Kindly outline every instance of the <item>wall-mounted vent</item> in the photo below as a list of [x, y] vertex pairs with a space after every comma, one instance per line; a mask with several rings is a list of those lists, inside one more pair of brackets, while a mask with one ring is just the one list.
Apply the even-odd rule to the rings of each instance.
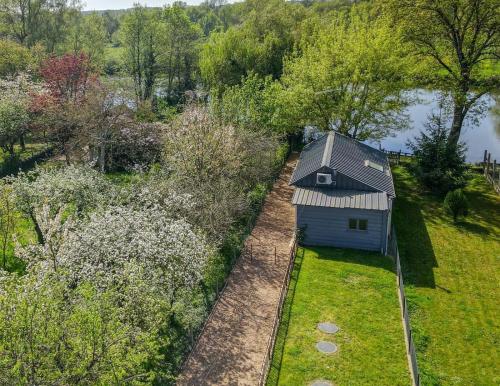
[[369, 160], [365, 160], [364, 166], [372, 168], [381, 172], [384, 172], [384, 168], [383, 166], [379, 164]]
[[316, 183], [319, 185], [331, 185], [332, 183], [332, 176], [331, 174], [323, 173], [317, 173], [316, 178]]

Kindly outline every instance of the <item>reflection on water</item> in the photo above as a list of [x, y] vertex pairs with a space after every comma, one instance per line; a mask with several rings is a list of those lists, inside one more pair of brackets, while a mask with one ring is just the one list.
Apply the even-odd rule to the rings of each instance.
[[[489, 106], [487, 113], [482, 117], [477, 125], [466, 124], [462, 130], [460, 139], [467, 144], [467, 152], [466, 156], [468, 162], [474, 162], [481, 161], [485, 150], [486, 149], [492, 153], [492, 159], [500, 160], [500, 95], [495, 95], [488, 98], [487, 102]], [[390, 137], [381, 141], [381, 147], [388, 150], [408, 152], [409, 150], [406, 145], [407, 140], [413, 138], [418, 135], [419, 131], [424, 129], [424, 125], [430, 113], [438, 110], [438, 93], [434, 91], [429, 91], [419, 90], [418, 95], [421, 103], [411, 106], [408, 111], [412, 121], [410, 125], [412, 129], [399, 133], [394, 137]], [[371, 143], [371, 145], [378, 147], [378, 143]]]

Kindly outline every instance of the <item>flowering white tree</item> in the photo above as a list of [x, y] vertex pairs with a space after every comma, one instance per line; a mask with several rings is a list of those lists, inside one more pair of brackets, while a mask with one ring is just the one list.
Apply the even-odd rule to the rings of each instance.
[[44, 244], [44, 237], [37, 217], [36, 212], [41, 211], [44, 205], [48, 207], [48, 211], [53, 215], [58, 212], [64, 206], [72, 207], [78, 216], [92, 209], [101, 206], [110, 201], [114, 191], [113, 187], [101, 174], [89, 167], [83, 166], [69, 166], [64, 168], [43, 169], [39, 168], [26, 173], [22, 172], [15, 177], [10, 178], [17, 208], [33, 222], [39, 243]]

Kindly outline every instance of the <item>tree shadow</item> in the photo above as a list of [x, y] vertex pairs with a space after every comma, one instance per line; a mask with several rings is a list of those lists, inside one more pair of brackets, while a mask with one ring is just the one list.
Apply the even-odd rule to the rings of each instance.
[[405, 285], [412, 285], [418, 287], [436, 288], [434, 273], [434, 268], [438, 267], [437, 261], [422, 211], [429, 202], [421, 199], [423, 193], [413, 190], [409, 175], [402, 173], [396, 179], [396, 190], [398, 195], [395, 201], [393, 213], [393, 223], [396, 228], [398, 247]]

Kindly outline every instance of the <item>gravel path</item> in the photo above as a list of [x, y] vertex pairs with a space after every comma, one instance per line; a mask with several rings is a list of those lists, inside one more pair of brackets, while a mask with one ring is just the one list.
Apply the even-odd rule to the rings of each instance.
[[[266, 354], [268, 341], [271, 334], [281, 287], [286, 273], [294, 226], [294, 211], [291, 201], [294, 188], [287, 185], [296, 162], [296, 156], [292, 156], [289, 160], [265, 201], [262, 212], [257, 220], [256, 225], [246, 243], [247, 253], [242, 256], [228, 278], [228, 284], [220, 299], [195, 348], [189, 358], [177, 383], [178, 386], [197, 385], [259, 385], [261, 367]], [[277, 250], [278, 264], [274, 263], [274, 249], [275, 245]], [[249, 253], [250, 243], [252, 245], [253, 259]]]

